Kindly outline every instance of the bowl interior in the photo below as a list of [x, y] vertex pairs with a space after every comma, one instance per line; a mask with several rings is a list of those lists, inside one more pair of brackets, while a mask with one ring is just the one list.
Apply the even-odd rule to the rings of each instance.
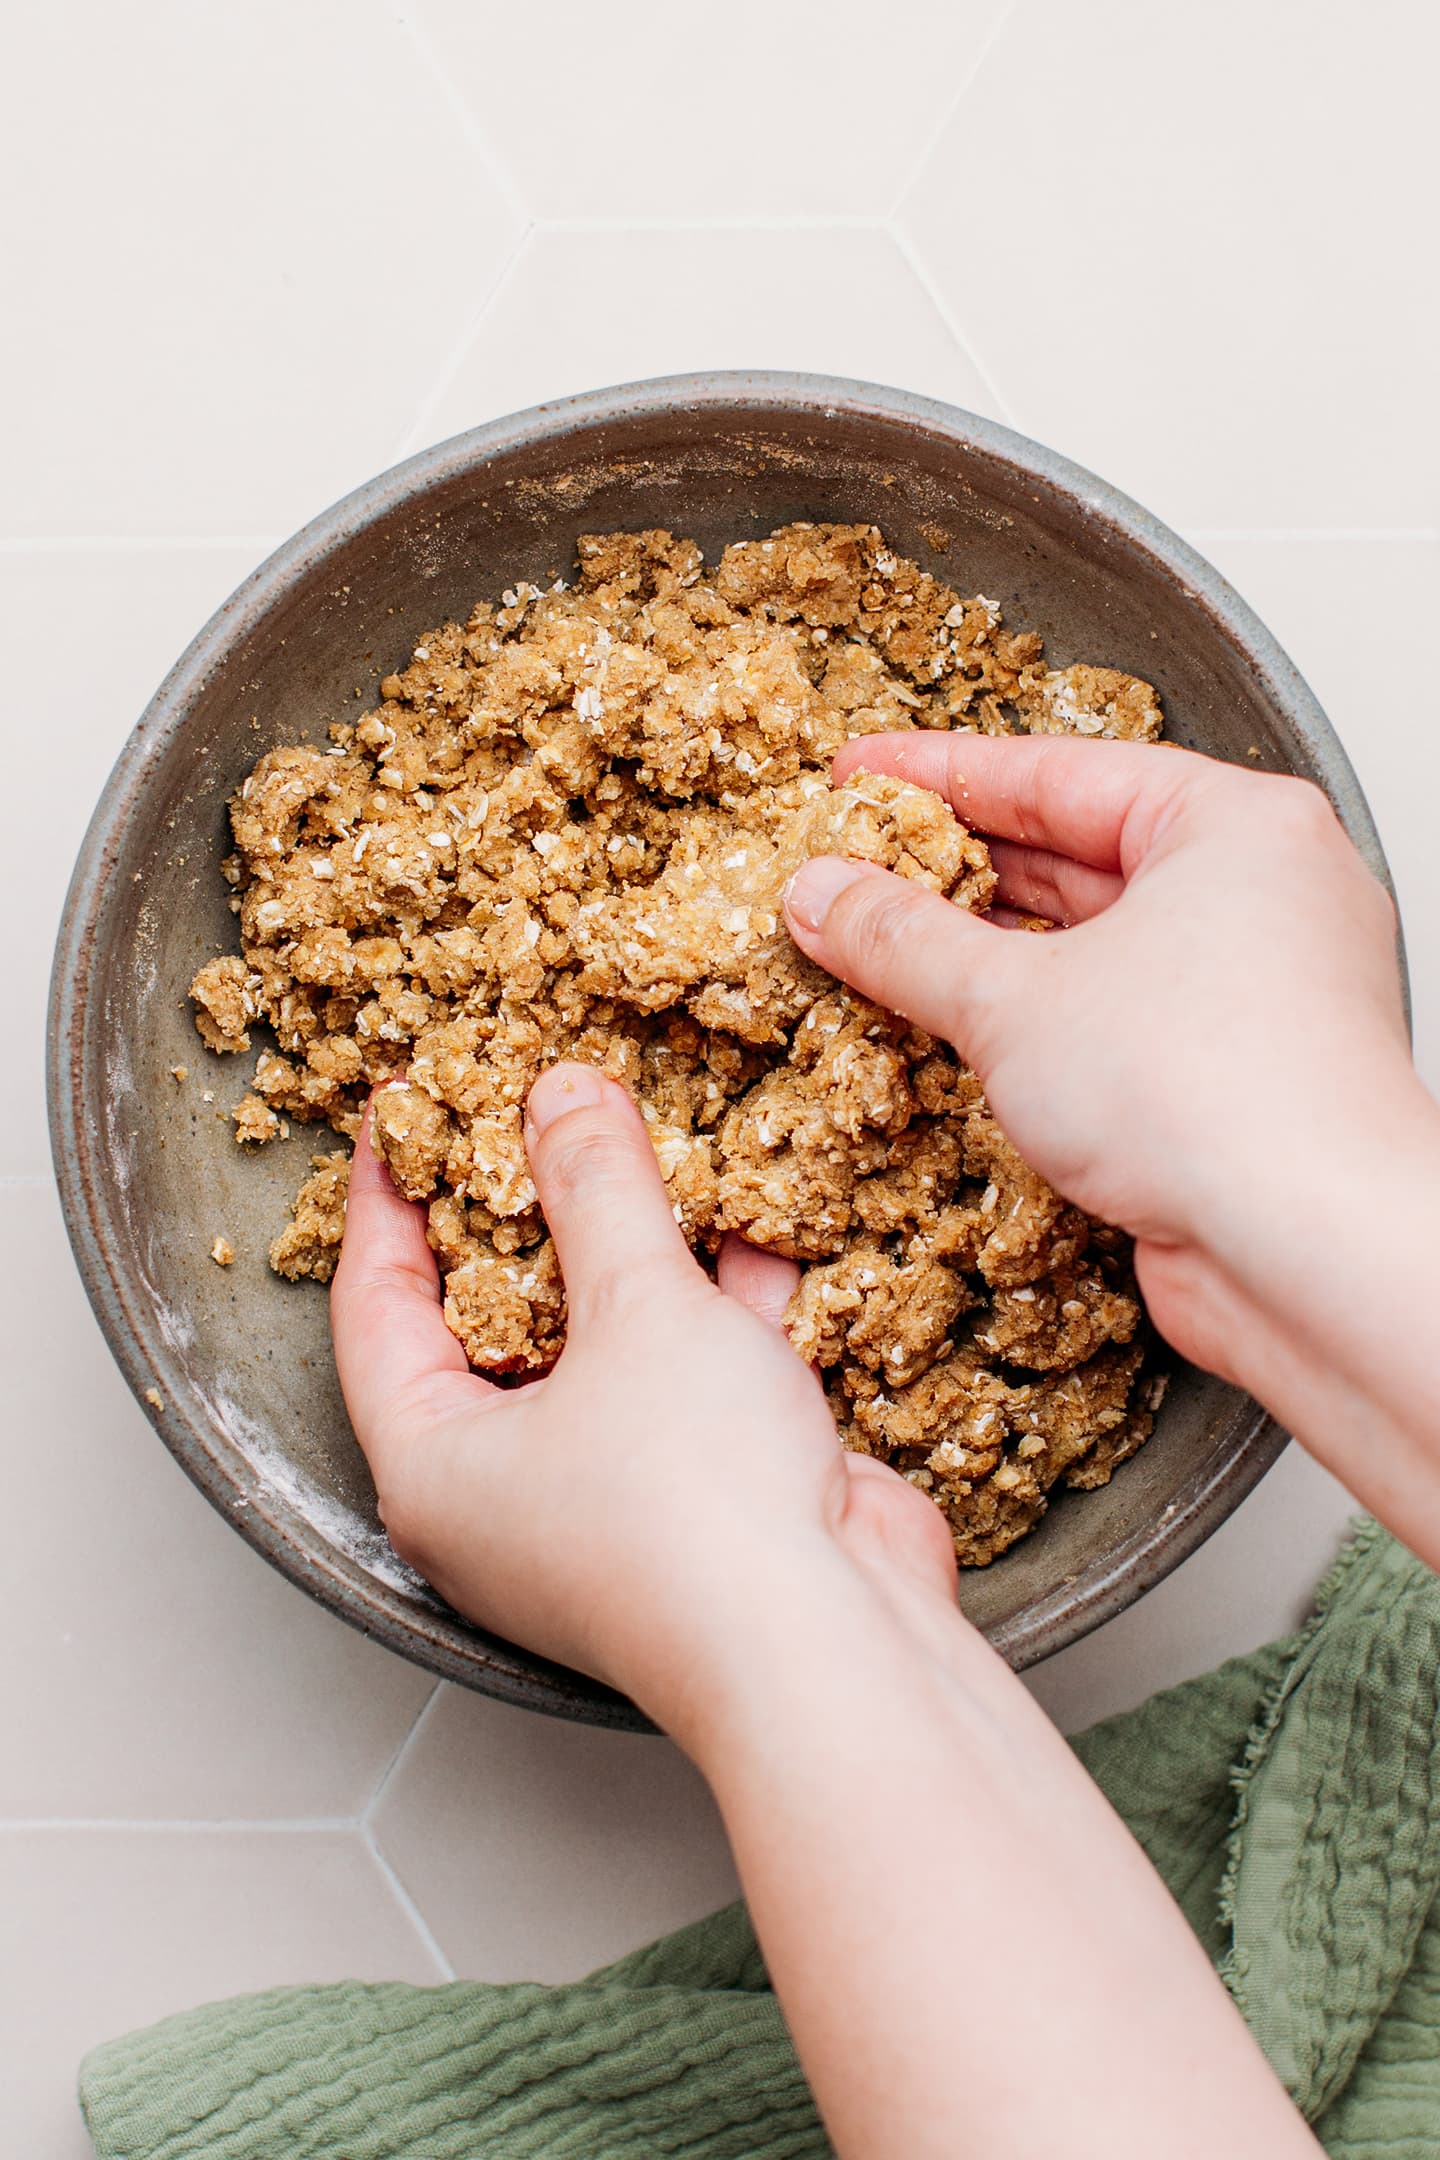
[[[654, 387], [573, 402], [458, 439], [371, 485], [306, 530], [226, 604], [163, 688], [115, 769], [79, 867], [56, 967], [52, 1080], [57, 1159], [81, 1269], [118, 1357], [185, 1469], [268, 1557], [359, 1625], [451, 1677], [560, 1714], [639, 1723], [628, 1704], [462, 1623], [389, 1552], [334, 1378], [323, 1293], [275, 1279], [265, 1255], [310, 1154], [331, 1142], [317, 1126], [242, 1159], [225, 1114], [243, 1091], [252, 1061], [216, 1059], [199, 1044], [184, 992], [197, 965], [232, 944], [234, 925], [217, 865], [229, 846], [225, 800], [260, 752], [366, 708], [421, 633], [522, 576], [541, 584], [571, 572], [574, 538], [585, 531], [663, 524], [712, 550], [796, 518], [866, 520], [959, 589], [996, 598], [1013, 624], [1041, 630], [1053, 665], [1085, 657], [1155, 680], [1173, 740], [1243, 763], [1303, 772], [1325, 783], [1373, 861], [1379, 854], [1352, 776], [1303, 685], [1231, 594], [1163, 530], [1075, 469], [964, 415], [884, 393], [769, 379]], [[964, 1579], [964, 1606], [1017, 1663], [1055, 1649], [1138, 1594], [1201, 1540], [1273, 1460], [1280, 1438], [1249, 1399], [1188, 1368], [1178, 1372], [1152, 1442], [1099, 1493], [1059, 1497], [1040, 1529], [995, 1566]], [[222, 1232], [239, 1256], [223, 1271], [207, 1255]]]

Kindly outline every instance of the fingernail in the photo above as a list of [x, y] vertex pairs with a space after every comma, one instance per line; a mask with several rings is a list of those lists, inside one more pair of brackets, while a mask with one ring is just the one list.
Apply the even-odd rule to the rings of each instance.
[[532, 1086], [527, 1104], [527, 1122], [536, 1133], [542, 1133], [559, 1118], [576, 1109], [595, 1107], [605, 1098], [605, 1083], [599, 1074], [589, 1067], [574, 1063], [561, 1063], [541, 1074]]
[[783, 892], [782, 901], [787, 914], [802, 927], [812, 931], [820, 930], [831, 906], [840, 893], [862, 877], [872, 872], [876, 866], [833, 856], [822, 856], [805, 861], [792, 876]]

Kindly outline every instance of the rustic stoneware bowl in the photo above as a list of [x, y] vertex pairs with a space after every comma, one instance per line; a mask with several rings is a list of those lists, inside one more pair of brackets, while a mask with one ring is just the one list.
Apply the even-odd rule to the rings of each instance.
[[[806, 376], [738, 373], [663, 380], [596, 393], [501, 420], [420, 454], [329, 509], [258, 569], [201, 632], [161, 687], [120, 756], [82, 847], [59, 939], [52, 991], [50, 1105], [59, 1184], [81, 1273], [112, 1349], [166, 1444], [207, 1497], [269, 1561], [360, 1629], [438, 1673], [522, 1705], [604, 1724], [643, 1725], [632, 1705], [460, 1620], [389, 1550], [334, 1378], [323, 1292], [284, 1285], [267, 1270], [265, 1251], [323, 1129], [301, 1129], [249, 1160], [235, 1147], [224, 1112], [242, 1091], [248, 1062], [215, 1059], [200, 1046], [184, 994], [195, 968], [231, 943], [234, 927], [217, 865], [229, 846], [225, 800], [262, 750], [286, 741], [323, 740], [326, 723], [376, 700], [378, 679], [404, 661], [419, 634], [514, 581], [568, 574], [578, 533], [660, 525], [697, 538], [708, 552], [794, 519], [870, 520], [947, 582], [997, 598], [1015, 624], [1041, 630], [1053, 665], [1083, 657], [1137, 672], [1160, 686], [1172, 739], [1227, 759], [1306, 775], [1323, 785], [1373, 868], [1386, 869], [1358, 783], [1313, 696], [1274, 640], [1214, 571], [1145, 511], [1064, 459], [980, 418], [887, 389]], [[1102, 1492], [1060, 1496], [1036, 1534], [961, 1589], [965, 1608], [1016, 1665], [1042, 1658], [1121, 1610], [1194, 1550], [1253, 1487], [1284, 1441], [1253, 1401], [1197, 1371], [1178, 1372], [1151, 1443]], [[239, 1254], [224, 1272], [206, 1256], [222, 1231]]]

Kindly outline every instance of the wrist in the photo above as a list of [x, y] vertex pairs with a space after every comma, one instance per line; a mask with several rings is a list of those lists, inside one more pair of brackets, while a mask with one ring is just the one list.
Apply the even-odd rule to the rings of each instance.
[[1433, 1335], [1434, 1223], [1440, 1215], [1440, 1110], [1407, 1065], [1350, 1099], [1318, 1133], [1297, 1119], [1283, 1146], [1215, 1211], [1219, 1225], [1205, 1255], [1216, 1281], [1218, 1359], [1204, 1356], [1254, 1394], [1379, 1517], [1433, 1560], [1440, 1560], [1440, 1376], [1429, 1347]]
[[1369, 1226], [1379, 1217], [1387, 1221], [1387, 1241], [1420, 1234], [1419, 1195], [1440, 1168], [1440, 1110], [1405, 1057], [1396, 1055], [1327, 1075], [1325, 1086], [1293, 1090], [1272, 1109], [1260, 1105], [1247, 1128], [1229, 1146], [1212, 1149], [1192, 1215], [1195, 1246], [1202, 1256], [1281, 1320], [1294, 1319], [1297, 1296], [1335, 1269], [1374, 1277], [1378, 1255]]
[[900, 1570], [883, 1571], [855, 1561], [829, 1540], [817, 1540], [815, 1547], [795, 1551], [784, 1574], [771, 1580], [764, 1600], [754, 1600], [670, 1685], [663, 1706], [645, 1705], [687, 1752], [725, 1805], [726, 1790], [779, 1774], [779, 1767], [843, 1732], [864, 1747], [873, 1706], [925, 1698], [929, 1716], [964, 1708], [983, 1691], [986, 1667], [995, 1666], [1011, 1677], [948, 1595]]

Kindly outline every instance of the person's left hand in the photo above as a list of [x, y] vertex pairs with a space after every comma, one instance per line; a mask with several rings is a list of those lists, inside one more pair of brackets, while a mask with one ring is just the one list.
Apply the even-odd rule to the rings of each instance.
[[342, 1254], [332, 1289], [332, 1320], [340, 1381], [394, 1547], [463, 1613], [513, 1640], [620, 1687], [670, 1730], [685, 1727], [687, 1704], [727, 1668], [758, 1655], [791, 1600], [815, 1601], [853, 1572], [954, 1598], [950, 1535], [933, 1505], [884, 1465], [842, 1451], [821, 1387], [787, 1342], [778, 1323], [798, 1274], [793, 1264], [727, 1237], [715, 1286], [689, 1253], [677, 1225], [642, 1121], [625, 1091], [584, 1065], [550, 1068], [532, 1088], [525, 1129], [533, 1176], [558, 1250], [570, 1304], [568, 1344], [552, 1373], [524, 1388], [500, 1388], [474, 1373], [444, 1323], [423, 1206], [402, 1200], [370, 1147], [368, 1114], [355, 1150]]

